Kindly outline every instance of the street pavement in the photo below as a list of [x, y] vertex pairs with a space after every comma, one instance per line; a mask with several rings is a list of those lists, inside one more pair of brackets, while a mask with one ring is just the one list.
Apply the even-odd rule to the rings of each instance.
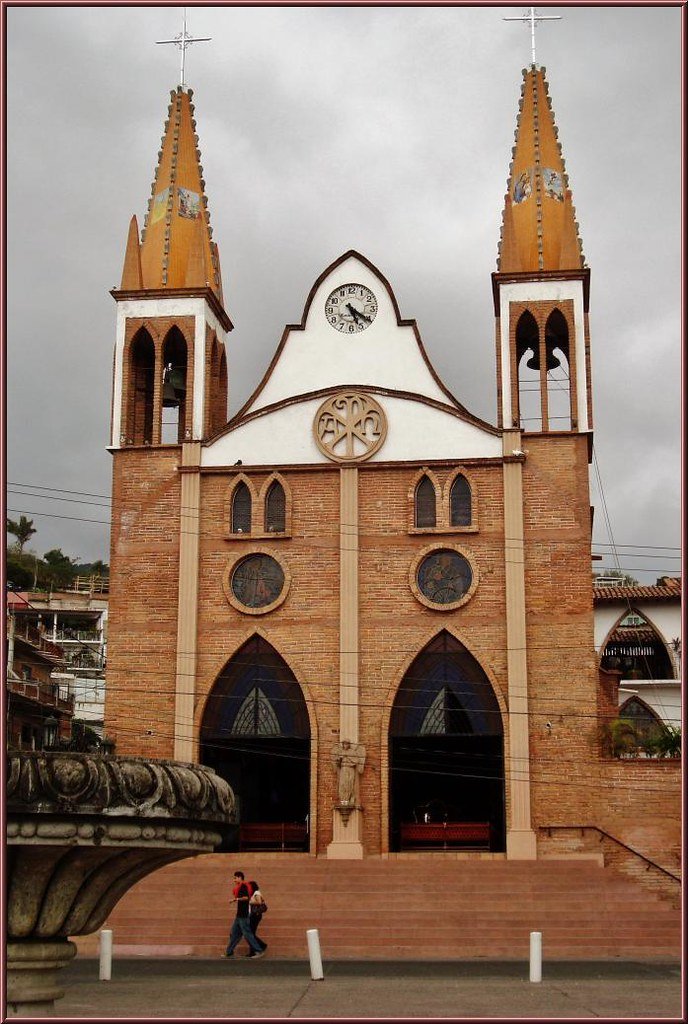
[[684, 1020], [680, 962], [575, 961], [543, 962], [541, 983], [530, 983], [527, 961], [435, 961], [395, 962], [370, 960], [323, 962], [324, 980], [311, 980], [309, 960], [271, 960], [269, 954], [259, 959], [114, 959], [111, 981], [98, 981], [98, 959], [78, 959], [60, 974], [67, 993], [55, 1006], [55, 1017], [71, 1020], [86, 1018], [273, 1019], [354, 1018], [429, 1018], [517, 1020], [526, 1018], [565, 1019], [575, 1018]]

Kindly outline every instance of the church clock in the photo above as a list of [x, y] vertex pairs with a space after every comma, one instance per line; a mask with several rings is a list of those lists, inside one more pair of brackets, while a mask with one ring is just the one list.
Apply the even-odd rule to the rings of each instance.
[[340, 286], [333, 290], [328, 297], [325, 304], [325, 314], [328, 321], [334, 329], [342, 333], [351, 334], [359, 333], [371, 325], [375, 318], [378, 306], [376, 297], [372, 291], [364, 285], [353, 283], [348, 283]]

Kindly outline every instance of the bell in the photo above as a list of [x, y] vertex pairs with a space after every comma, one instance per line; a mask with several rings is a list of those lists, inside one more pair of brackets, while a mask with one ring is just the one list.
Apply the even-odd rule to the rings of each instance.
[[[546, 358], [546, 368], [548, 372], [560, 366], [560, 360], [554, 354], [553, 350], [548, 348]], [[526, 364], [529, 369], [536, 371], [540, 371], [540, 360], [539, 347], [534, 353], [532, 357], [528, 360]]]
[[177, 407], [184, 398], [186, 390], [186, 385], [184, 371], [180, 368], [174, 368], [170, 365], [164, 370], [162, 402], [163, 407]]

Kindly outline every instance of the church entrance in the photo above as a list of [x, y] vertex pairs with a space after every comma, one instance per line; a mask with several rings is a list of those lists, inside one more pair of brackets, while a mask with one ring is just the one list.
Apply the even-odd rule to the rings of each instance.
[[489, 680], [474, 657], [451, 634], [443, 631], [417, 656], [402, 681], [392, 709], [389, 742], [390, 768], [390, 850], [479, 848], [502, 852], [505, 848], [504, 773], [503, 731], [501, 713]]
[[229, 662], [217, 680], [208, 698], [201, 726], [200, 758], [231, 785], [238, 802], [240, 822], [239, 837], [240, 849], [308, 850], [309, 831], [310, 763], [310, 729], [307, 709], [300, 686], [286, 663], [269, 643], [256, 635], [248, 641]]

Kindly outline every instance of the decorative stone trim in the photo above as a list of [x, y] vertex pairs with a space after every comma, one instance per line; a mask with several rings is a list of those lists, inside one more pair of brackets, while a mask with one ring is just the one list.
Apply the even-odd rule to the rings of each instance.
[[381, 448], [386, 438], [387, 430], [387, 420], [383, 409], [375, 399], [363, 392], [343, 391], [327, 398], [316, 412], [313, 423], [313, 435], [318, 448], [329, 459], [342, 465], [365, 461]]
[[[6, 790], [6, 807], [9, 815], [41, 814], [42, 823], [36, 829], [43, 829], [51, 816], [105, 814], [109, 817], [140, 815], [147, 818], [186, 819], [226, 823], [237, 821], [234, 794], [228, 784], [210, 768], [199, 765], [134, 758], [107, 757], [85, 753], [12, 752], [8, 756]], [[8, 820], [8, 837], [13, 822]], [[75, 823], [72, 836], [79, 834]], [[87, 827], [82, 837], [90, 838]]]

